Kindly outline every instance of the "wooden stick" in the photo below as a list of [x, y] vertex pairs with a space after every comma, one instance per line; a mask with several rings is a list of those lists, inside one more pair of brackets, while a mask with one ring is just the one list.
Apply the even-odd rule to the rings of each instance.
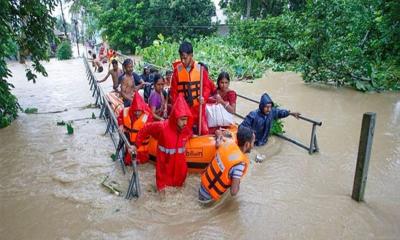
[[199, 131], [198, 135], [200, 136], [201, 134], [201, 129], [202, 113], [202, 105], [203, 105], [201, 101], [200, 100], [200, 98], [204, 97], [203, 96], [203, 74], [202, 67], [199, 63], [200, 67], [200, 91], [199, 102], [200, 102], [199, 121], [198, 129]]

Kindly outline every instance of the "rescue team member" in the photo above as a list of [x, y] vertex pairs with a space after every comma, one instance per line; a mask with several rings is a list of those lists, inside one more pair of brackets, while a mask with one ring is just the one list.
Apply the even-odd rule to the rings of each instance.
[[[153, 119], [152, 114], [150, 109], [138, 92], [136, 91], [134, 94], [131, 106], [125, 108], [121, 111], [119, 115], [118, 120], [119, 129], [124, 132], [131, 145], [135, 145], [137, 137], [138, 132], [143, 128], [146, 123], [152, 122]], [[148, 161], [148, 146], [149, 138], [146, 138], [142, 143], [140, 147], [136, 150], [136, 157], [139, 163], [144, 163]], [[131, 156], [127, 150], [124, 159], [125, 165], [131, 165], [132, 161]]]
[[253, 111], [248, 114], [240, 125], [239, 129], [243, 126], [251, 128], [254, 132], [256, 137], [255, 144], [257, 146], [265, 145], [267, 143], [269, 135], [273, 120], [278, 120], [276, 119], [284, 118], [290, 115], [294, 116], [298, 119], [301, 114], [297, 112], [291, 112], [287, 110], [283, 109], [279, 109], [275, 107], [273, 101], [267, 93], [264, 93], [260, 100], [259, 109]]
[[255, 136], [251, 129], [246, 127], [241, 127], [237, 133], [237, 145], [233, 140], [228, 140], [220, 145], [217, 150], [216, 156], [214, 158], [201, 176], [201, 183], [199, 191], [199, 201], [204, 204], [219, 200], [222, 195], [230, 188], [231, 195], [234, 196], [239, 192], [240, 180], [245, 175], [249, 165], [249, 159], [245, 154], [249, 153], [254, 146]]
[[140, 148], [146, 139], [151, 136], [157, 140], [158, 144], [156, 164], [156, 184], [158, 191], [163, 191], [167, 186], [180, 187], [183, 185], [187, 175], [187, 169], [185, 145], [186, 143], [192, 135], [192, 114], [187, 104], [182, 96], [178, 96], [174, 105], [171, 111], [170, 117], [166, 120], [151, 123], [146, 125], [139, 133], [136, 140], [136, 146]]
[[99, 80], [96, 82], [100, 83], [106, 81], [110, 75], [112, 76], [113, 86], [113, 90], [117, 92], [119, 92], [118, 89], [119, 84], [118, 79], [119, 76], [123, 74], [123, 72], [118, 66], [118, 62], [115, 58], [113, 61], [112, 59], [112, 69], [109, 70], [107, 74], [102, 80]]
[[[200, 108], [200, 103], [203, 103], [202, 108], [201, 135], [204, 135], [208, 133], [207, 121], [205, 111], [205, 103], [210, 95], [211, 92], [215, 87], [213, 83], [209, 78], [207, 69], [197, 62], [193, 60], [193, 48], [190, 42], [183, 42], [179, 48], [180, 59], [173, 63], [173, 74], [172, 76], [170, 93], [172, 104], [176, 101], [178, 95], [182, 94], [190, 108], [193, 118], [193, 123], [198, 129]], [[202, 96], [200, 96], [200, 77], [201, 73], [203, 80], [203, 87]]]

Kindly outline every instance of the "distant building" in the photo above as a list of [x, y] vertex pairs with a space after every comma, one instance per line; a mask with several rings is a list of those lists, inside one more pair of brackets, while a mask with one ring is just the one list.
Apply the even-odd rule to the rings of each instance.
[[60, 31], [56, 29], [53, 30], [53, 31], [56, 37], [60, 39], [61, 41], [64, 40], [68, 39], [68, 38], [65, 34], [65, 33]]

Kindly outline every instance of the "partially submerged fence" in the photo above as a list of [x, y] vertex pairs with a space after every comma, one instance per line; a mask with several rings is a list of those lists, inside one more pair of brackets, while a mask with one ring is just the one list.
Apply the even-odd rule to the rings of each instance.
[[[123, 132], [119, 131], [117, 119], [112, 108], [109, 103], [103, 90], [98, 84], [96, 79], [89, 65], [87, 58], [85, 56], [83, 59], [86, 69], [87, 77], [92, 95], [95, 99], [95, 105], [101, 109], [99, 117], [105, 120], [107, 125], [105, 132], [105, 134], [109, 134], [115, 147], [115, 153], [116, 159], [120, 164], [124, 175], [126, 172], [124, 161], [125, 151], [132, 146], [131, 145]], [[316, 133], [316, 126], [321, 126], [322, 122], [311, 119], [303, 116], [299, 116], [299, 119], [303, 120], [312, 124], [310, 144], [308, 146], [284, 135], [277, 134], [277, 136], [297, 145], [307, 150], [311, 154], [319, 151]], [[132, 174], [125, 197], [127, 199], [137, 198], [140, 197], [141, 191], [135, 153], [130, 153], [132, 161]], [[259, 104], [259, 102], [253, 99], [237, 94], [237, 96], [248, 101]], [[123, 60], [129, 57], [122, 54], [118, 54]], [[235, 113], [237, 117], [244, 119], [242, 115]]]
[[[84, 57], [83, 59], [86, 69], [87, 78], [89, 82], [90, 88], [92, 92], [92, 96], [96, 99], [95, 104], [101, 109], [99, 117], [105, 120], [107, 124], [105, 134], [109, 134], [114, 144], [116, 150], [115, 154], [116, 160], [120, 162], [123, 173], [125, 174], [126, 171], [124, 162], [125, 150], [131, 147], [131, 145], [125, 135], [118, 128], [118, 124], [117, 119], [112, 108], [105, 95], [103, 89], [99, 86], [86, 58]], [[130, 180], [129, 185], [125, 197], [127, 199], [131, 199], [134, 197], [140, 197], [141, 192], [138, 172], [136, 158], [134, 153], [130, 153], [132, 161], [132, 176]]]
[[[319, 151], [319, 147], [318, 145], [316, 131], [316, 127], [322, 125], [322, 121], [313, 120], [309, 118], [300, 115], [299, 118], [300, 119], [310, 123], [312, 123], [311, 136], [309, 147], [304, 144], [298, 141], [284, 135], [280, 134], [275, 134], [275, 135], [292, 143], [302, 148], [303, 148], [309, 152], [309, 154], [312, 154]], [[260, 104], [260, 102], [256, 100], [249, 98], [239, 94], [237, 94], [237, 96], [248, 101], [258, 104]], [[239, 114], [235, 113], [235, 116], [240, 117], [238, 118], [244, 119], [245, 117]]]

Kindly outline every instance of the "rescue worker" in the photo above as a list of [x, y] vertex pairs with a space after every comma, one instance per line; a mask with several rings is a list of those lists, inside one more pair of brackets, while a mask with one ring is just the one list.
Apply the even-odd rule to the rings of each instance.
[[[131, 145], [135, 145], [137, 137], [138, 132], [144, 127], [146, 123], [152, 122], [153, 116], [150, 109], [138, 92], [136, 91], [133, 97], [131, 106], [125, 108], [121, 111], [119, 115], [118, 120], [119, 129], [124, 132]], [[141, 146], [137, 149], [136, 153], [136, 157], [139, 163], [144, 163], [148, 161], [148, 151], [147, 146], [150, 138], [146, 138], [146, 139], [142, 141]], [[132, 161], [131, 156], [127, 150], [124, 159], [125, 165], [131, 165]]]
[[289, 110], [281, 109], [276, 108], [272, 100], [268, 94], [264, 93], [260, 100], [259, 109], [253, 111], [248, 114], [240, 125], [239, 128], [243, 126], [251, 128], [254, 132], [256, 137], [255, 144], [257, 146], [261, 146], [267, 144], [269, 134], [272, 127], [272, 122], [277, 119], [284, 118], [290, 115], [295, 117], [298, 119], [301, 114], [297, 112], [290, 112]]
[[251, 129], [246, 127], [243, 127], [237, 130], [237, 144], [232, 140], [227, 140], [219, 145], [217, 151], [215, 158], [211, 162], [201, 176], [201, 182], [199, 192], [199, 203], [206, 204], [214, 201], [218, 201], [225, 192], [230, 188], [230, 192], [231, 196], [236, 196], [239, 191], [240, 182], [242, 178], [246, 173], [249, 166], [249, 158], [244, 154], [249, 154], [254, 145], [255, 136]]
[[187, 104], [182, 96], [178, 96], [171, 112], [169, 119], [162, 121], [154, 122], [146, 125], [139, 133], [136, 140], [136, 145], [140, 148], [144, 141], [150, 136], [156, 139], [158, 142], [156, 165], [156, 184], [158, 191], [163, 191], [167, 186], [180, 187], [183, 185], [187, 175], [187, 169], [185, 145], [186, 143], [192, 135], [192, 114]]
[[[179, 48], [180, 59], [173, 63], [173, 73], [171, 83], [170, 96], [173, 105], [179, 95], [183, 95], [190, 108], [193, 118], [193, 123], [196, 130], [196, 134], [198, 133], [198, 129], [200, 108], [200, 103], [202, 104], [202, 108], [201, 135], [204, 135], [208, 133], [207, 121], [205, 111], [205, 103], [210, 95], [211, 91], [215, 88], [214, 84], [210, 81], [207, 69], [197, 62], [193, 60], [193, 48], [190, 42], [183, 42]], [[202, 74], [203, 83], [202, 96], [200, 96], [200, 80]]]

